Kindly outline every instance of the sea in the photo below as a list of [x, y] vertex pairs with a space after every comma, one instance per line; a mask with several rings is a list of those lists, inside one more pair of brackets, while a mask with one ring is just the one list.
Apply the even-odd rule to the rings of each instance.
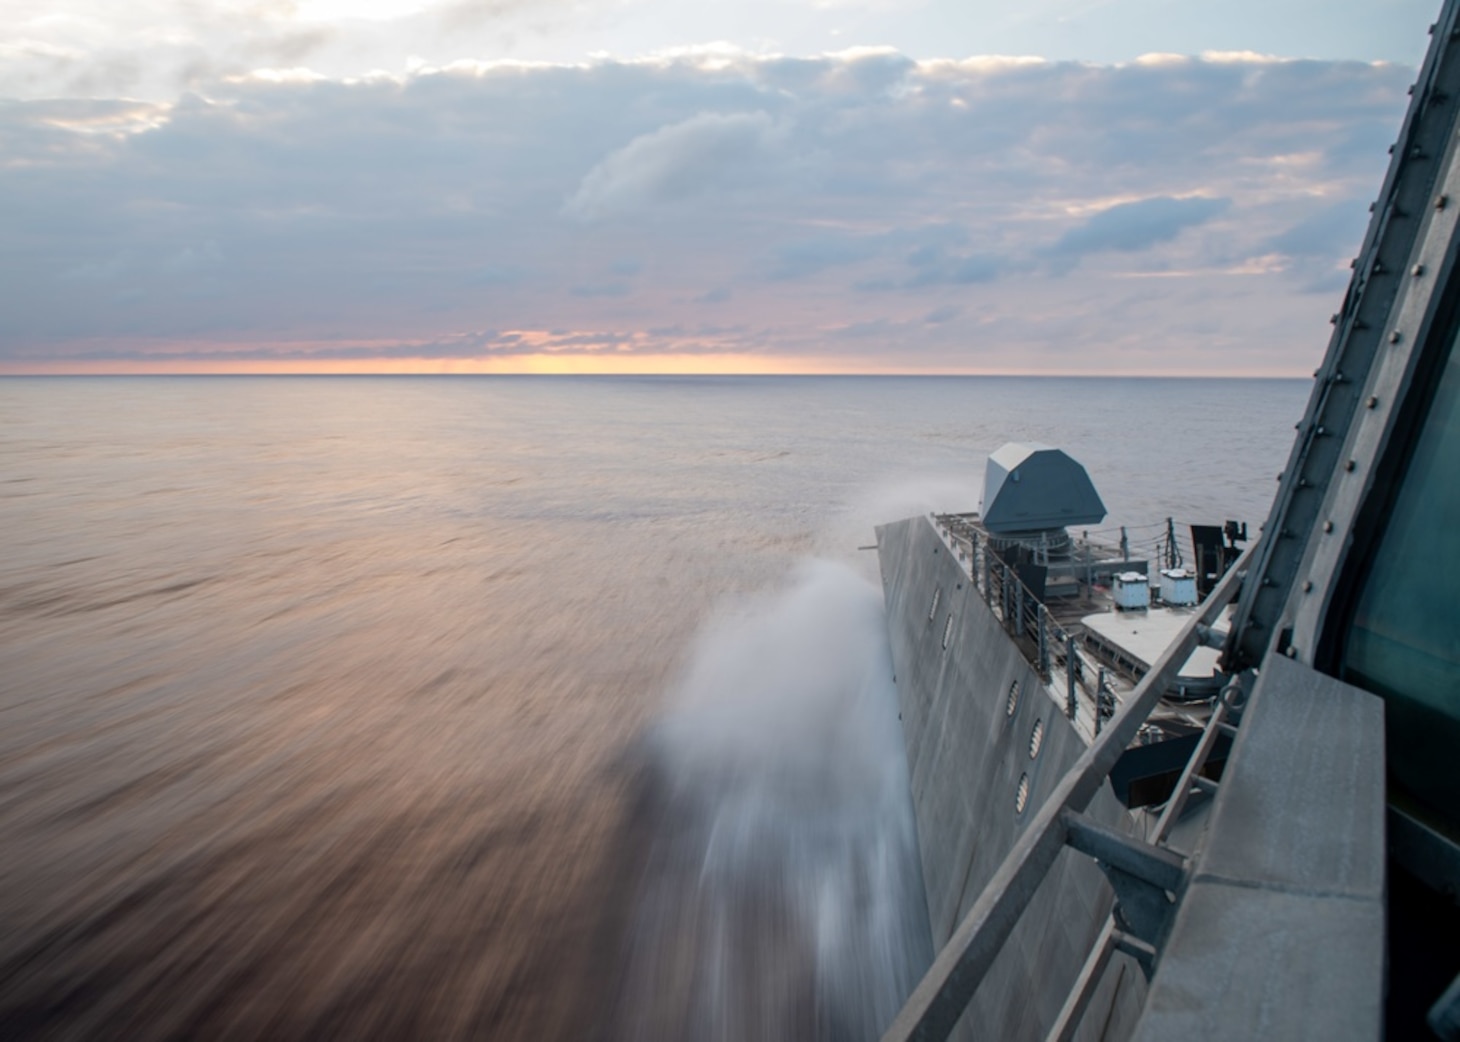
[[0, 1038], [848, 1040], [877, 1038], [931, 958], [875, 553], [874, 525], [931, 510], [977, 510], [986, 455], [1009, 440], [1061, 446], [1087, 467], [1110, 512], [1094, 535], [1153, 550], [1168, 525], [1244, 520], [1257, 536], [1311, 385], [1296, 380], [955, 377], [68, 377], [0, 379]]

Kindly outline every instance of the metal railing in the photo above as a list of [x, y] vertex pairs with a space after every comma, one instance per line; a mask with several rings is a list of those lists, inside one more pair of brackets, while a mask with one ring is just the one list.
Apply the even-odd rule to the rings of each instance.
[[[1240, 677], [1231, 679], [1221, 692], [1196, 748], [1191, 755], [1153, 829], [1146, 839], [1149, 844], [1163, 845], [1194, 794], [1210, 795], [1216, 784], [1202, 775], [1220, 737], [1236, 738], [1236, 726], [1229, 719], [1239, 715], [1248, 695]], [[1090, 952], [1058, 1016], [1046, 1036], [1046, 1042], [1071, 1042], [1106, 967], [1115, 951], [1121, 950], [1121, 931], [1113, 911]]]
[[1250, 547], [1227, 573], [1118, 710], [1104, 730], [1082, 754], [1031, 819], [975, 903], [938, 955], [883, 1037], [883, 1042], [946, 1039], [1064, 847], [1073, 839], [1084, 848], [1092, 824], [1082, 815], [1177, 673], [1197, 645], [1210, 639], [1211, 627], [1240, 588], [1251, 552]]
[[1114, 704], [1105, 668], [1082, 652], [1081, 638], [1057, 623], [1042, 600], [1021, 580], [1017, 572], [980, 537], [979, 530], [955, 517], [941, 517], [937, 521], [957, 549], [959, 560], [966, 565], [975, 590], [1019, 645], [1044, 682], [1049, 684], [1056, 670], [1064, 674], [1066, 683], [1065, 716], [1072, 721], [1077, 718], [1080, 688], [1096, 707], [1094, 731], [1098, 736], [1106, 716], [1098, 707]]

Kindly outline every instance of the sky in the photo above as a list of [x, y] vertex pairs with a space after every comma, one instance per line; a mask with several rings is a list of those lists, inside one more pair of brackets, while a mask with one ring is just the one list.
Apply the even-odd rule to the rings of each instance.
[[1321, 358], [1439, 0], [1192, 3], [1188, 0], [275, 0], [216, 0], [6, 0], [0, 7], [0, 372], [834, 372], [1307, 375]]

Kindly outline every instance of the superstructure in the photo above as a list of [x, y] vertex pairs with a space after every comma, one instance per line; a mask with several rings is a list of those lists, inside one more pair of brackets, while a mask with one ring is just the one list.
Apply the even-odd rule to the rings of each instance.
[[1047, 445], [1008, 445], [990, 459], [981, 512], [908, 519], [878, 528], [878, 544], [936, 959], [884, 1038], [1137, 1039], [1460, 1037], [1460, 963], [1455, 896], [1460, 884], [1460, 574], [1460, 161], [1460, 3], [1443, 8], [1345, 297], [1269, 516], [1247, 549], [1236, 525], [1198, 536], [1186, 569], [1098, 546], [1080, 533], [1103, 508], [1082, 467]]

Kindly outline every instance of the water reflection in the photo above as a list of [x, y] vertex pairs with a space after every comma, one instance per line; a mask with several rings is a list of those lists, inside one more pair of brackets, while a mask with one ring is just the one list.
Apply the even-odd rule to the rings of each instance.
[[[146, 380], [0, 380], [0, 923], [0, 1037], [541, 1038], [868, 1037], [924, 954], [906, 948], [909, 835], [889, 779], [897, 750], [871, 588], [834, 575], [782, 580], [825, 536], [845, 555], [900, 506], [885, 502], [846, 525], [850, 504], [886, 480], [937, 476], [960, 509], [977, 498], [978, 458], [1037, 418], [1042, 440], [1080, 446], [1113, 512], [1149, 521], [1146, 494], [1191, 504], [1193, 488], [1250, 518], [1231, 498], [1277, 468], [1304, 385], [1199, 383], [1175, 388], [1201, 426], [1177, 432], [1158, 458], [1126, 416], [1163, 410], [1174, 392], [1159, 381]], [[713, 625], [685, 662], [702, 622], [728, 595], [787, 588], [751, 613], [770, 627]], [[659, 725], [666, 690], [680, 695]]]

